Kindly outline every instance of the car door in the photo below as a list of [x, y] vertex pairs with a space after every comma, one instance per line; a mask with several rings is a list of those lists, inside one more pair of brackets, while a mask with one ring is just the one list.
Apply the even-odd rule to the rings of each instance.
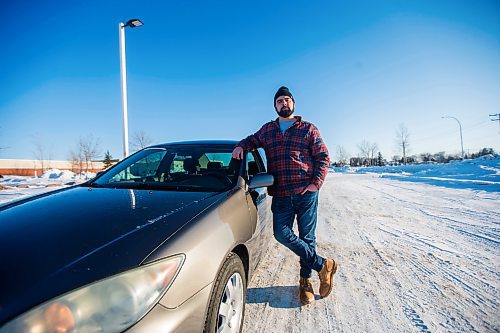
[[[262, 188], [252, 189], [247, 189], [246, 193], [247, 203], [249, 207], [250, 216], [251, 220], [256, 220], [255, 228], [253, 231], [253, 236], [249, 246], [253, 247], [249, 250], [254, 253], [253, 267], [254, 269], [262, 258], [262, 255], [266, 253], [272, 233], [272, 217], [270, 208], [271, 206], [271, 199], [267, 192], [267, 187]], [[248, 182], [258, 173], [266, 172], [265, 162], [258, 151], [249, 151], [246, 156], [246, 178]]]

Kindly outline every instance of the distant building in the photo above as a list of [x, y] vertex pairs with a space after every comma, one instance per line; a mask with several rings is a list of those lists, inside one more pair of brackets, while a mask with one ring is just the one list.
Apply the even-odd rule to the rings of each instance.
[[377, 166], [378, 164], [378, 159], [376, 158], [370, 158], [372, 159], [366, 158], [356, 157], [352, 157], [351, 159], [350, 157], [350, 161], [349, 165], [354, 167], [357, 166]]
[[[87, 167], [85, 163], [77, 163], [69, 161], [51, 160], [43, 160], [43, 168], [41, 161], [37, 160], [6, 159], [0, 159], [0, 175], [36, 176], [40, 176], [44, 170], [52, 169], [67, 170], [76, 173], [87, 171]], [[104, 169], [104, 163], [100, 161], [89, 162], [88, 169], [89, 172], [97, 172]]]

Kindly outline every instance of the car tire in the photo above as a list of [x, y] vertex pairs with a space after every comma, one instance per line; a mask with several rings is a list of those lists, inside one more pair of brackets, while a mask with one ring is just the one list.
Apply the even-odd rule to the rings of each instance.
[[246, 298], [246, 280], [244, 266], [239, 256], [234, 253], [230, 253], [227, 257], [215, 281], [210, 300], [206, 319], [204, 333], [211, 333], [226, 332], [237, 333], [242, 331]]

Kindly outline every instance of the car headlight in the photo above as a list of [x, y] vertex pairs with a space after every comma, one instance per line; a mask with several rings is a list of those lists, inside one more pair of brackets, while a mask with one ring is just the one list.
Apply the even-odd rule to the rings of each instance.
[[121, 332], [141, 319], [164, 294], [173, 281], [184, 261], [184, 255], [178, 255], [94, 283], [47, 302], [12, 320], [0, 329], [0, 333], [15, 332], [40, 333]]

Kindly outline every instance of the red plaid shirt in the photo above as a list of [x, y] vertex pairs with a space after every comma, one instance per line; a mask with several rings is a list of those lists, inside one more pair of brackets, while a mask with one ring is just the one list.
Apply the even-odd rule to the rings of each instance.
[[313, 124], [302, 120], [300, 116], [295, 116], [296, 121], [291, 127], [286, 130], [284, 136], [281, 130], [277, 119], [264, 124], [255, 134], [249, 136], [236, 144], [246, 151], [261, 147], [265, 150], [268, 164], [268, 172], [274, 175], [274, 182], [273, 186], [269, 187], [269, 194], [274, 196], [281, 197], [301, 193], [309, 184], [313, 184], [319, 189], [322, 185], [327, 174], [328, 166], [330, 160], [328, 150], [321, 137], [319, 131]]

